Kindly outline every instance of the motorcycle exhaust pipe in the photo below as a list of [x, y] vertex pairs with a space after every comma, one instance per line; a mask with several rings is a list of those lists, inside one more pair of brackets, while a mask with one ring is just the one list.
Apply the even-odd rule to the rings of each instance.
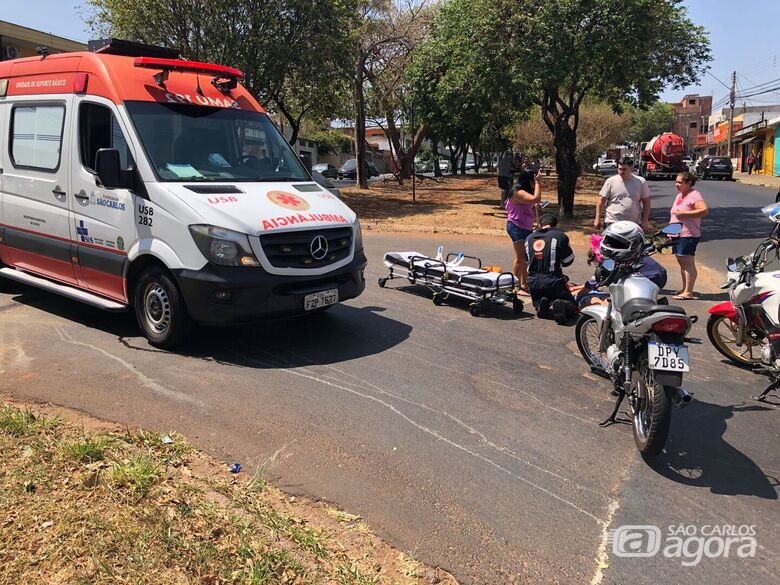
[[674, 388], [671, 396], [673, 405], [678, 408], [683, 408], [690, 404], [693, 399], [693, 397], [686, 389], [682, 388]]

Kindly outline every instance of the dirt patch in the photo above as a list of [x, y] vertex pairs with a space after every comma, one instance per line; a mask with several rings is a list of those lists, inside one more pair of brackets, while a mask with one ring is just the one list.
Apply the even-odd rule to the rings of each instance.
[[[507, 213], [500, 205], [500, 191], [495, 177], [486, 175], [469, 175], [471, 176], [446, 177], [435, 180], [427, 179], [416, 186], [416, 202], [412, 201], [411, 183], [407, 181], [402, 187], [393, 181], [373, 183], [367, 191], [354, 187], [341, 189], [345, 202], [358, 214], [365, 229], [383, 232], [398, 232], [476, 234], [492, 236], [505, 236]], [[573, 242], [584, 244], [592, 231], [593, 216], [599, 190], [605, 179], [593, 176], [582, 176], [578, 183], [574, 219], [561, 221], [560, 226], [568, 232]], [[549, 210], [557, 213], [556, 176], [544, 176], [542, 180], [542, 198], [552, 201]]]
[[0, 409], [0, 583], [155, 583], [166, 584], [277, 583], [400, 584], [457, 583], [446, 571], [426, 567], [378, 539], [359, 518], [326, 503], [291, 497], [267, 484], [260, 472], [251, 477], [230, 474], [226, 466], [197, 451], [176, 434], [149, 433], [96, 420], [68, 409], [6, 402]]

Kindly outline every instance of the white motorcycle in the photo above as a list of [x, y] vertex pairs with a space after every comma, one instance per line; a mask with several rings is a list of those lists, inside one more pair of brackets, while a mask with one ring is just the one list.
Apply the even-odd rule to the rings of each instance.
[[765, 271], [766, 266], [773, 260], [780, 258], [780, 202], [762, 208], [762, 212], [776, 224], [768, 238], [761, 242], [753, 252], [747, 256], [728, 260], [728, 276], [721, 288], [729, 291], [729, 300], [714, 306], [709, 311], [710, 315], [707, 325], [708, 337], [716, 349], [729, 360], [737, 364], [754, 367], [756, 373], [767, 375], [773, 382], [757, 399], [764, 400], [769, 393], [780, 386], [780, 271]]
[[[612, 380], [617, 398], [614, 410], [602, 427], [614, 423], [623, 400], [627, 396], [631, 409], [633, 433], [637, 448], [643, 456], [655, 456], [663, 450], [670, 426], [672, 405], [683, 407], [692, 401], [692, 395], [681, 387], [684, 373], [689, 371], [689, 352], [685, 342], [701, 344], [701, 340], [686, 337], [697, 317], [687, 315], [685, 309], [658, 302], [659, 286], [638, 273], [642, 262], [616, 263], [612, 258], [605, 258], [596, 270], [600, 286], [608, 286], [609, 296], [608, 304], [597, 304], [582, 308], [575, 332], [578, 348], [594, 373]], [[681, 224], [670, 224], [652, 239], [657, 242], [664, 236], [680, 235]], [[650, 255], [675, 244], [666, 241], [645, 246], [644, 255]]]

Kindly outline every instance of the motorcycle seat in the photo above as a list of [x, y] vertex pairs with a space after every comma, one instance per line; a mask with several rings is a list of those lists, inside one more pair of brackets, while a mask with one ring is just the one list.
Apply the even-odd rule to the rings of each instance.
[[686, 312], [684, 308], [671, 305], [661, 305], [650, 299], [637, 298], [627, 301], [621, 309], [621, 313], [624, 323], [646, 317], [659, 312], [663, 312], [686, 315]]

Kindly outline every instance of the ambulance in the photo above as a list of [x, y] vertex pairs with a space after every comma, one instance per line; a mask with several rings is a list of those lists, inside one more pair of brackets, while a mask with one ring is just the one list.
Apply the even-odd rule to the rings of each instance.
[[320, 312], [336, 303], [357, 297], [365, 288], [364, 270], [366, 263], [360, 226], [355, 213], [336, 196], [317, 184], [263, 109], [240, 83], [243, 72], [229, 67], [180, 59], [176, 51], [113, 39], [90, 42], [88, 52], [53, 54], [0, 62], [0, 275], [111, 311], [133, 309], [144, 335], [154, 345], [168, 349], [184, 342], [193, 324], [225, 325]]

